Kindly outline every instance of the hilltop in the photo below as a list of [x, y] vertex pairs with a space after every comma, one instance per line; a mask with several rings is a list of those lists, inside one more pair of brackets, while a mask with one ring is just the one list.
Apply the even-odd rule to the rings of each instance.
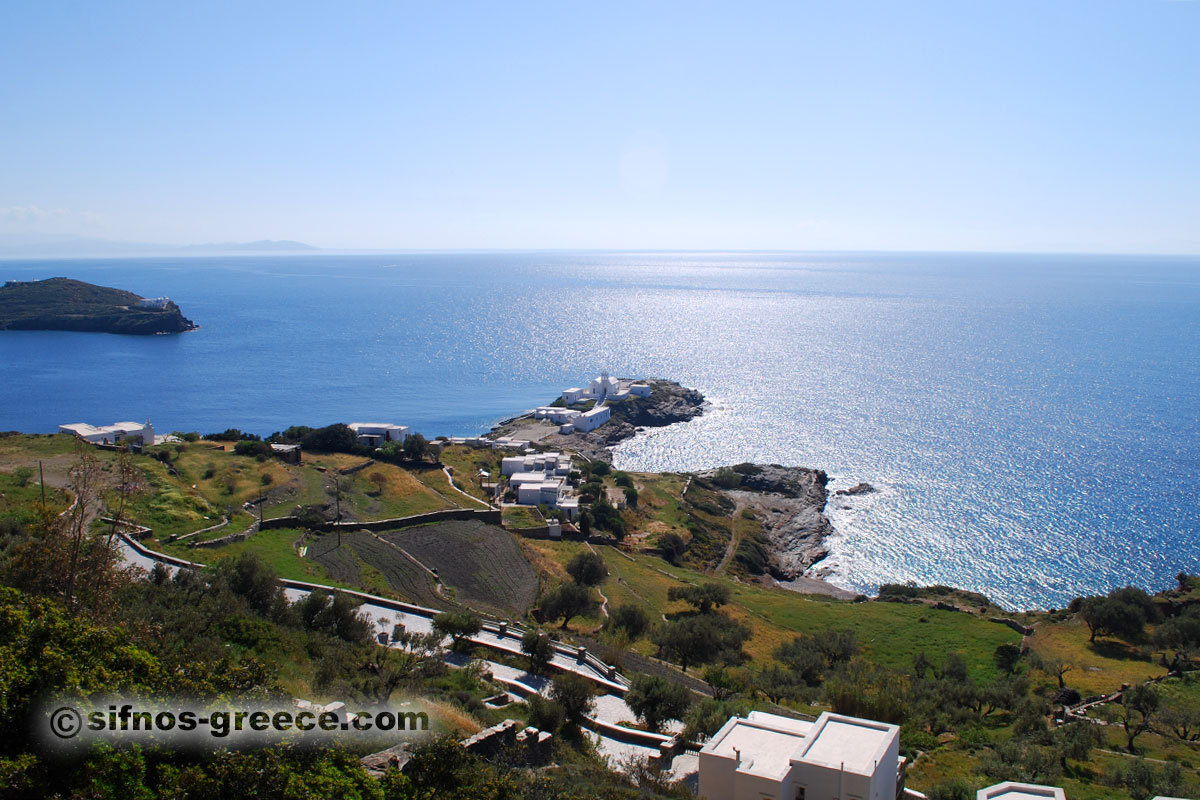
[[37, 281], [22, 282], [10, 281], [0, 288], [0, 330], [55, 330], [101, 332], [143, 335], [184, 332], [198, 327], [184, 316], [178, 306], [167, 298], [161, 298], [159, 302], [149, 301], [132, 292], [92, 284], [63, 277]]

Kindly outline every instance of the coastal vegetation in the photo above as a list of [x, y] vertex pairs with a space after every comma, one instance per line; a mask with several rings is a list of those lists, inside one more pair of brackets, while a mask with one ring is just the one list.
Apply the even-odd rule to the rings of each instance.
[[[338, 699], [386, 699], [397, 691], [416, 692], [432, 703], [441, 729], [461, 736], [515, 714], [563, 732], [554, 756], [561, 772], [515, 772], [504, 796], [527, 796], [552, 784], [557, 796], [569, 796], [562, 775], [606, 796], [685, 790], [647, 781], [638, 788], [595, 763], [577, 729], [592, 703], [592, 686], [557, 678], [549, 696], [496, 711], [481, 701], [504, 688], [469, 669], [449, 671], [415, 639], [407, 655], [373, 647], [348, 595], [318, 592], [288, 605], [275, 580], [288, 577], [403, 599], [441, 610], [434, 625], [470, 656], [469, 637], [484, 617], [525, 621], [519, 666], [544, 674], [553, 651], [542, 623], [618, 665], [635, 683], [627, 702], [639, 725], [654, 730], [673, 720], [702, 740], [731, 714], [753, 708], [814, 714], [826, 709], [900, 723], [910, 786], [939, 798], [1005, 779], [1061, 784], [1073, 799], [1196, 793], [1200, 721], [1200, 584], [1188, 574], [1157, 595], [1126, 587], [1049, 611], [1008, 612], [981, 595], [943, 586], [884, 585], [876, 598], [800, 594], [775, 586], [757, 560], [737, 558], [762, 529], [760, 513], [737, 498], [758, 475], [742, 468], [701, 475], [624, 473], [599, 465], [580, 471], [579, 485], [592, 484], [593, 540], [532, 538], [473, 518], [369, 531], [356, 524], [429, 511], [482, 508], [481, 471], [496, 474], [496, 453], [442, 446], [440, 464], [455, 465], [456, 490], [436, 463], [406, 460], [405, 467], [355, 453], [307, 453], [299, 466], [236, 445], [255, 440], [238, 433], [221, 441], [189, 437], [136, 454], [78, 447], [65, 436], [0, 436], [0, 551], [1, 664], [18, 664], [31, 640], [49, 641], [80, 668], [66, 675], [4, 669], [7, 714], [20, 714], [43, 688], [140, 688]], [[0, 758], [6, 796], [82, 793], [98, 770], [154, 792], [178, 792], [177, 775], [217, 788], [251, 774], [310, 776], [315, 768], [355, 796], [398, 796], [455, 787], [490, 797], [501, 774], [488, 762], [454, 755], [452, 775], [419, 769], [378, 781], [362, 772], [354, 752], [337, 748], [310, 754], [274, 750], [203, 758], [164, 752], [96, 752], [88, 770], [60, 772], [11, 736]], [[148, 546], [213, 566], [135, 581], [106, 556], [113, 512], [141, 532]], [[96, 517], [57, 516], [76, 501], [85, 460], [95, 488]], [[68, 568], [66, 547], [81, 530], [90, 534], [86, 570]], [[640, 500], [593, 514], [613, 492], [631, 488]], [[260, 514], [288, 521], [213, 545], [212, 540], [252, 529]], [[46, 512], [42, 510], [40, 463], [46, 479]], [[427, 752], [449, 753], [440, 739]]]

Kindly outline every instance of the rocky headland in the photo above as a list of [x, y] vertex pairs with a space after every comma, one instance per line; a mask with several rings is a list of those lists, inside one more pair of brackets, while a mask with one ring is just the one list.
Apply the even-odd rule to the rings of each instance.
[[148, 300], [134, 293], [61, 277], [37, 281], [10, 281], [0, 288], [0, 330], [55, 330], [146, 335], [179, 333], [195, 329], [196, 324], [184, 317], [178, 305], [166, 298]]
[[706, 402], [703, 394], [694, 389], [684, 387], [675, 382], [663, 380], [646, 380], [651, 387], [651, 394], [647, 397], [631, 396], [620, 402], [610, 404], [611, 416], [610, 421], [591, 432], [574, 432], [566, 435], [555, 433], [541, 439], [541, 445], [569, 450], [591, 459], [612, 460], [612, 447], [635, 436], [639, 429], [662, 427], [691, 420], [703, 414]]
[[824, 512], [827, 499], [828, 476], [823, 470], [779, 465], [742, 464], [735, 467], [696, 473], [708, 481], [717, 482], [731, 471], [739, 477], [737, 487], [718, 489], [733, 501], [738, 509], [749, 509], [760, 522], [763, 531], [770, 544], [769, 573], [779, 581], [794, 581], [827, 556], [829, 551], [825, 541], [834, 530]]

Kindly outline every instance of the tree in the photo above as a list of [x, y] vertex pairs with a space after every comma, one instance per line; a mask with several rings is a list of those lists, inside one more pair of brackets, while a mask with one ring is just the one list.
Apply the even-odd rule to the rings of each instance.
[[528, 721], [529, 725], [543, 731], [552, 733], [557, 732], [565, 720], [565, 711], [560, 704], [539, 694], [531, 694], [526, 701], [530, 709]]
[[362, 452], [366, 449], [360, 444], [357, 434], [345, 424], [338, 423], [311, 430], [302, 437], [301, 444], [303, 449], [307, 451], [356, 453]]
[[1059, 658], [1050, 656], [1046, 656], [1039, 654], [1035, 651], [1031, 651], [1031, 663], [1035, 668], [1047, 673], [1056, 677], [1059, 689], [1065, 689], [1065, 674], [1073, 669], [1073, 665]]
[[688, 666], [722, 661], [733, 662], [740, 660], [742, 646], [750, 636], [750, 629], [719, 614], [711, 614], [680, 618], [658, 628], [650, 639], [658, 647], [660, 655], [678, 663], [685, 673]]
[[417, 461], [424, 460], [429, 452], [429, 444], [423, 435], [419, 433], [415, 433], [405, 437], [403, 445], [403, 454], [406, 459], [412, 461]]
[[449, 636], [452, 640], [452, 649], [458, 650], [482, 629], [482, 623], [480, 618], [468, 612], [443, 612], [434, 616], [432, 620], [433, 630], [443, 636]]
[[1121, 722], [1127, 737], [1127, 748], [1130, 753], [1135, 753], [1134, 742], [1137, 736], [1150, 729], [1152, 717], [1160, 706], [1160, 695], [1155, 688], [1147, 684], [1143, 684], [1126, 689], [1122, 696]]
[[794, 676], [793, 681], [797, 679], [810, 686], [818, 686], [821, 682], [822, 676], [827, 666], [827, 661], [816, 646], [815, 640], [811, 637], [795, 637], [790, 641], [779, 645], [773, 653], [774, 657], [788, 668]]
[[637, 675], [625, 696], [625, 702], [651, 732], [658, 732], [666, 720], [681, 720], [691, 704], [691, 696], [689, 691], [681, 685], [666, 680], [657, 676]]
[[630, 486], [628, 487], [624, 487], [623, 491], [627, 507], [634, 509], [638, 508], [638, 502], [639, 494], [636, 488]]
[[594, 707], [595, 688], [590, 680], [574, 672], [566, 672], [554, 676], [550, 691], [550, 698], [562, 707], [566, 721], [576, 725], [581, 724]]
[[1079, 603], [1079, 614], [1091, 632], [1088, 642], [1094, 642], [1097, 636], [1113, 636], [1127, 638], [1139, 637], [1146, 624], [1146, 610], [1140, 603], [1118, 599], [1111, 597], [1085, 597]]
[[684, 585], [671, 587], [668, 592], [668, 599], [672, 601], [682, 600], [693, 606], [702, 614], [708, 614], [715, 608], [728, 603], [731, 598], [731, 592], [728, 587], [717, 583], [710, 582], [698, 586]]
[[1158, 625], [1154, 633], [1153, 641], [1155, 646], [1163, 651], [1164, 666], [1167, 651], [1175, 651], [1170, 666], [1173, 670], [1179, 668], [1190, 660], [1191, 654], [1200, 648], [1200, 608], [1190, 605], [1182, 614], [1168, 619]]
[[736, 671], [725, 666], [719, 665], [712, 665], [705, 668], [702, 676], [704, 681], [709, 686], [714, 698], [720, 700], [726, 700], [747, 691], [748, 687], [747, 678], [740, 670]]
[[580, 512], [578, 519], [578, 525], [580, 533], [585, 537], [590, 537], [592, 528], [592, 516], [588, 511], [584, 510]]
[[576, 584], [591, 587], [601, 584], [608, 576], [608, 570], [602, 557], [595, 553], [586, 551], [579, 553], [568, 562], [566, 570]]
[[381, 471], [373, 471], [366, 477], [370, 482], [376, 486], [376, 496], [381, 496], [387, 484], [387, 478]]
[[658, 543], [658, 547], [667, 561], [672, 564], [678, 564], [679, 560], [686, 551], [687, 547], [686, 543], [678, 533], [672, 532], [668, 532], [659, 536]]
[[1010, 643], [1005, 643], [998, 646], [993, 653], [993, 659], [998, 669], [1007, 674], [1011, 674], [1015, 669], [1021, 658], [1022, 654], [1020, 647]]
[[561, 585], [544, 597], [539, 607], [544, 619], [551, 621], [562, 618], [562, 628], [566, 629], [570, 620], [576, 616], [589, 612], [595, 604], [588, 587], [573, 583], [566, 583]]
[[521, 643], [521, 649], [528, 659], [529, 663], [529, 671], [534, 674], [544, 674], [548, 668], [555, 651], [552, 639], [545, 632], [532, 628], [524, 633]]
[[705, 698], [690, 706], [684, 717], [685, 726], [683, 735], [688, 741], [697, 742], [710, 738], [733, 716], [744, 716], [750, 712], [749, 704], [740, 700], [721, 701], [709, 698]]
[[251, 552], [244, 552], [235, 559], [223, 559], [213, 568], [220, 579], [224, 581], [232, 592], [242, 598], [250, 609], [265, 617], [279, 619], [287, 602], [277, 575], [272, 567], [259, 556]]
[[627, 633], [630, 640], [636, 640], [643, 636], [648, 629], [650, 624], [649, 618], [643, 608], [637, 605], [627, 603], [615, 607], [610, 613], [607, 625], [612, 629], [623, 630]]

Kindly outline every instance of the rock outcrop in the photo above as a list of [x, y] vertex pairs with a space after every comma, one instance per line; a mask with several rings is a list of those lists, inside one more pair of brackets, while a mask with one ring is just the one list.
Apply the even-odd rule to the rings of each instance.
[[[741, 464], [732, 469], [740, 476], [739, 486], [721, 490], [742, 507], [751, 509], [759, 520], [771, 546], [770, 574], [778, 580], [787, 581], [796, 579], [829, 554], [825, 540], [834, 531], [824, 512], [827, 496], [828, 475], [822, 470], [775, 465]], [[698, 473], [707, 478], [716, 478], [717, 471]]]

